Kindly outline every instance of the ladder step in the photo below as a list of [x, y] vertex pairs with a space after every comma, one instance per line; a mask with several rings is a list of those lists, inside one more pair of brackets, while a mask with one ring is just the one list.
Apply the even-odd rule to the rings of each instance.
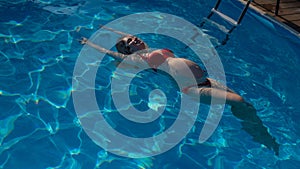
[[235, 26], [239, 25], [238, 24], [237, 21], [236, 21], [228, 16], [220, 12], [214, 8], [212, 8], [212, 12], [218, 15], [225, 20]]
[[229, 31], [226, 27], [220, 24], [219, 24], [216, 22], [210, 19], [206, 18], [204, 18], [205, 22], [206, 22], [213, 26], [217, 28], [223, 32], [227, 34]]

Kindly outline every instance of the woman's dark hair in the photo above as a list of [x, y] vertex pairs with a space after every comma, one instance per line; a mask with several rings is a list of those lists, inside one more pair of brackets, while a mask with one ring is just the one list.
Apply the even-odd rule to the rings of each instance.
[[[128, 36], [124, 36], [118, 39], [117, 42], [115, 46], [118, 52], [124, 54], [129, 55], [134, 53], [132, 52], [136, 52], [137, 51], [132, 51], [130, 47], [126, 45], [128, 43], [133, 40], [136, 42], [134, 43], [144, 43], [141, 45], [144, 45], [139, 47], [142, 47], [144, 49], [148, 48], [147, 44], [138, 38], [134, 36], [126, 35]], [[142, 50], [141, 48], [140, 50]]]
[[125, 45], [126, 43], [124, 39], [125, 37], [129, 37], [128, 36], [124, 36], [120, 38], [119, 38], [115, 46], [118, 52], [124, 54], [128, 54], [126, 55], [131, 54], [133, 54], [130, 52], [130, 48]]

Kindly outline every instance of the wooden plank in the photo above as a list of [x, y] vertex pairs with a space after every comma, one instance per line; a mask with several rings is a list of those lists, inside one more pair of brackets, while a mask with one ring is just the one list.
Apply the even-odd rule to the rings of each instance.
[[297, 14], [300, 15], [300, 10], [295, 9], [293, 10], [279, 10], [280, 17], [281, 16], [293, 14]]
[[300, 3], [282, 3], [279, 5], [280, 6], [278, 7], [282, 9], [287, 8], [288, 11], [288, 8], [299, 8], [300, 7]]
[[300, 20], [299, 15], [300, 14], [294, 14], [290, 15], [286, 15], [282, 16], [284, 18], [288, 20], [289, 21], [299, 21]]

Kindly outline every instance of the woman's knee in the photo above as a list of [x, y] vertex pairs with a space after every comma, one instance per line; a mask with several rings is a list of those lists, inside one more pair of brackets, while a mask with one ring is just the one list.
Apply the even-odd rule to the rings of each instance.
[[243, 98], [239, 95], [234, 93], [230, 93], [228, 94], [227, 95], [227, 102], [230, 104], [235, 104], [233, 105], [237, 104], [241, 104], [241, 103], [245, 102]]

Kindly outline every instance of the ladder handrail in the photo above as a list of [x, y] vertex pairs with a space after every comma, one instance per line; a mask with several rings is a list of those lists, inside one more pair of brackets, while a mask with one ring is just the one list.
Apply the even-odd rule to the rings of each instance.
[[[237, 20], [233, 19], [225, 14], [219, 11], [218, 9], [222, 0], [217, 0], [216, 4], [215, 5], [212, 9], [210, 13], [206, 18], [209, 20], [213, 14], [217, 14], [218, 15], [223, 19], [231, 24], [232, 24], [232, 26], [230, 30], [226, 33], [226, 38], [223, 40], [222, 45], [225, 45], [229, 39], [229, 36], [232, 31], [240, 24], [246, 13], [248, 9], [250, 4], [253, 0], [248, 0], [241, 13]], [[201, 26], [202, 28], [205, 23], [205, 21], [204, 21], [200, 24], [200, 28]]]
[[240, 23], [245, 15], [251, 2], [252, 2], [252, 0], [248, 0], [247, 3], [244, 8], [239, 18], [238, 19], [237, 24], [241, 24]]
[[216, 4], [215, 5], [212, 9], [211, 12], [207, 18], [209, 19], [213, 14], [214, 13], [218, 14], [221, 17], [227, 21], [235, 26], [236, 26], [241, 23], [241, 22], [247, 11], [250, 4], [253, 0], [248, 0], [246, 5], [244, 7], [244, 9], [243, 9], [241, 14], [237, 20], [237, 21], [226, 15], [219, 11], [218, 8], [222, 0], [217, 0]]
[[216, 5], [215, 3], [214, 9], [217, 10], [221, 2], [221, 0], [217, 0]]

